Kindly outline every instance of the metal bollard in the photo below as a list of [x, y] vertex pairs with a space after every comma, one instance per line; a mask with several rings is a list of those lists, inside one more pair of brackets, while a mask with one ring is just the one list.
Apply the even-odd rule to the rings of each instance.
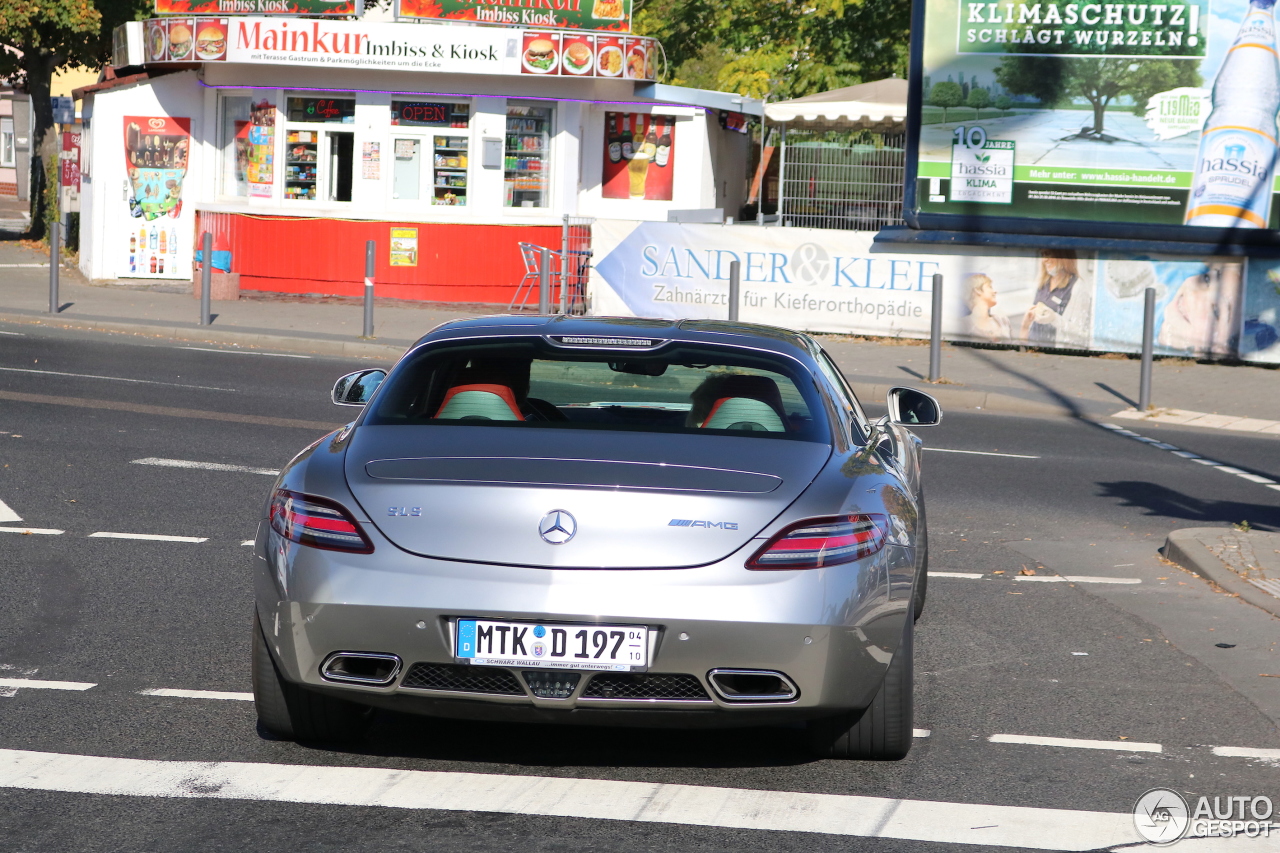
[[1140, 378], [1139, 401], [1138, 410], [1144, 412], [1151, 408], [1151, 395], [1156, 289], [1149, 287], [1144, 291], [1144, 310]]
[[943, 275], [935, 273], [932, 277], [932, 309], [930, 331], [930, 349], [928, 381], [937, 382], [941, 377], [941, 336], [943, 307], [942, 305]]
[[376, 241], [370, 239], [366, 244], [366, 257], [364, 285], [363, 338], [374, 338], [374, 279], [376, 271]]
[[50, 246], [49, 313], [54, 314], [59, 313], [60, 235], [59, 223], [53, 222], [50, 228]]
[[730, 262], [729, 277], [729, 293], [728, 320], [736, 323], [739, 319], [740, 289], [740, 261], [734, 260]]
[[550, 314], [550, 266], [549, 249], [543, 246], [540, 250], [539, 271], [539, 295], [538, 300], [539, 314]]
[[211, 324], [211, 290], [212, 252], [213, 238], [211, 232], [205, 231], [202, 236], [201, 292], [200, 297], [200, 325], [207, 326]]

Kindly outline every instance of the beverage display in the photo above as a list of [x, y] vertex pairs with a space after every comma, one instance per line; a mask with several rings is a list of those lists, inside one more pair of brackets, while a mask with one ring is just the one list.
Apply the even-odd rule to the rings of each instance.
[[621, 139], [621, 150], [622, 158], [626, 160], [632, 159], [634, 152], [630, 126], [631, 114], [626, 114], [623, 119]]
[[454, 205], [461, 206], [466, 204], [468, 156], [469, 137], [441, 136], [434, 136], [434, 151], [433, 156], [434, 178], [433, 184], [434, 194], [433, 205]]
[[504, 205], [508, 207], [548, 207], [549, 147], [551, 131], [552, 109], [547, 107], [523, 106], [509, 106], [508, 110], [504, 178], [506, 192]]
[[646, 192], [646, 185], [648, 172], [651, 159], [648, 153], [640, 150], [631, 160], [627, 167], [629, 178], [629, 194], [631, 199], [644, 199]]
[[608, 155], [610, 162], [617, 163], [621, 160], [622, 154], [622, 147], [621, 140], [618, 134], [616, 120], [614, 116], [610, 116], [608, 127], [608, 134], [607, 138], [608, 150]]
[[1266, 228], [1269, 221], [1275, 171], [1277, 114], [1280, 110], [1280, 66], [1277, 61], [1274, 10], [1275, 0], [1252, 0], [1235, 40], [1220, 69], [1212, 89], [1212, 110], [1203, 128], [1184, 221], [1190, 225], [1241, 228]]
[[655, 161], [656, 165], [663, 168], [667, 167], [669, 160], [672, 146], [671, 119], [666, 119], [663, 124], [663, 129], [658, 141]]
[[290, 130], [287, 135], [284, 198], [289, 199], [299, 199], [312, 200], [316, 199], [318, 150], [319, 144], [319, 132], [307, 130]]
[[641, 150], [645, 153], [652, 159], [656, 159], [656, 155], [658, 146], [658, 136], [655, 130], [657, 119], [652, 117], [649, 123], [648, 130], [645, 136], [643, 145]]

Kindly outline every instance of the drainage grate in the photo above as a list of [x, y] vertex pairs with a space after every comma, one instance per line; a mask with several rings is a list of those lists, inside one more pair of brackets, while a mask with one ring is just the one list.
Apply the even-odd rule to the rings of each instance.
[[631, 700], [706, 701], [711, 701], [699, 680], [694, 675], [682, 674], [607, 673], [595, 675], [582, 693], [583, 698]]
[[513, 674], [506, 670], [492, 667], [465, 665], [429, 663], [419, 662], [411, 666], [401, 683], [401, 687], [457, 692], [525, 696], [525, 691]]

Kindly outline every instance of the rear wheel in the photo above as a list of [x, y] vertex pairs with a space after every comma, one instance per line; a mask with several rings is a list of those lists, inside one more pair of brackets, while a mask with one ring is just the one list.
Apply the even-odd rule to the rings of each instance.
[[814, 753], [823, 757], [862, 760], [900, 760], [907, 755], [912, 745], [913, 731], [913, 619], [907, 619], [902, 640], [887, 670], [881, 687], [871, 705], [863, 711], [809, 722], [808, 729], [810, 746]]
[[371, 708], [307, 690], [284, 680], [270, 653], [255, 609], [253, 621], [252, 678], [254, 698], [259, 722], [268, 731], [281, 738], [303, 741], [344, 741], [356, 739], [368, 728], [372, 715]]

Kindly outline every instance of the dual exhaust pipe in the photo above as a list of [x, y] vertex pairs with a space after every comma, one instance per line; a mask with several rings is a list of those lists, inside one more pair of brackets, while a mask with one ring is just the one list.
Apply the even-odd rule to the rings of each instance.
[[[764, 670], [712, 669], [706, 677], [712, 688], [721, 699], [729, 703], [790, 702], [799, 696], [799, 688], [784, 673]], [[332, 682], [371, 686], [388, 686], [394, 683], [402, 670], [402, 660], [396, 655], [384, 653], [343, 651], [330, 654], [321, 665], [320, 672], [324, 679]]]

